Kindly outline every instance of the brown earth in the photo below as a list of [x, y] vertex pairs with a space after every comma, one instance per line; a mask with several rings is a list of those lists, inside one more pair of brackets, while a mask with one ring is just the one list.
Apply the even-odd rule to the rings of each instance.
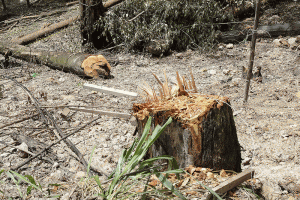
[[[242, 77], [242, 66], [248, 66], [250, 53], [249, 48], [250, 42], [243, 42], [235, 45], [231, 48], [220, 48], [213, 53], [205, 54], [190, 50], [160, 58], [154, 58], [147, 54], [107, 53], [107, 56], [115, 57], [117, 61], [112, 68], [113, 79], [87, 80], [72, 74], [50, 69], [46, 66], [34, 64], [11, 58], [9, 67], [5, 69], [1, 67], [0, 76], [10, 76], [29, 89], [41, 105], [46, 107], [66, 134], [95, 118], [95, 114], [71, 111], [63, 111], [66, 105], [78, 105], [95, 109], [130, 113], [133, 102], [141, 102], [141, 98], [135, 99], [110, 95], [83, 89], [83, 83], [89, 83], [129, 91], [137, 92], [144, 81], [155, 88], [159, 87], [152, 73], [153, 71], [162, 81], [164, 77], [163, 71], [165, 69], [170, 82], [176, 83], [176, 70], [182, 75], [189, 76], [188, 66], [191, 66], [199, 93], [203, 94], [225, 96], [229, 97], [234, 114], [238, 137], [240, 143], [242, 147], [243, 169], [252, 168], [256, 171], [252, 184], [252, 189], [260, 188], [264, 199], [300, 199], [300, 125], [299, 121], [300, 101], [300, 64], [299, 51], [288, 48], [274, 46], [272, 38], [258, 40], [256, 47], [255, 68], [262, 67], [262, 82], [252, 80], [248, 103], [243, 104], [245, 81]], [[129, 120], [102, 116], [97, 122], [74, 135], [70, 139], [88, 160], [94, 147], [95, 149], [91, 165], [110, 173], [117, 163], [121, 150], [130, 146], [134, 138], [133, 133], [135, 128]], [[75, 156], [64, 144], [53, 146], [52, 152], [55, 156], [50, 157], [52, 163], [41, 161], [36, 159], [22, 168], [21, 174], [29, 174], [35, 177], [45, 187], [50, 183], [57, 183], [61, 185], [57, 190], [52, 186], [52, 193], [62, 194], [65, 200], [70, 195], [72, 199], [84, 199], [97, 191], [96, 187], [88, 187], [89, 182], [80, 182], [80, 178], [84, 177], [84, 169]], [[4, 125], [35, 113], [35, 109], [26, 92], [9, 79], [0, 78], [3, 96], [0, 100], [0, 127]], [[6, 143], [14, 145], [11, 134], [20, 134], [29, 136], [37, 141], [42, 147], [56, 140], [52, 127], [47, 128], [37, 116], [32, 119], [0, 129], [0, 140]], [[80, 42], [79, 25], [75, 24], [27, 46], [40, 50], [77, 52], [81, 51]], [[38, 30], [46, 24], [58, 22], [78, 14], [78, 5], [65, 8], [69, 10], [61, 14], [49, 17], [24, 20], [5, 26], [1, 23], [2, 29], [0, 39], [5, 41]], [[6, 147], [0, 143], [0, 169], [7, 169], [17, 165], [24, 161], [13, 147]], [[299, 3], [293, 2], [274, 9], [266, 10], [262, 18], [271, 19], [286, 20], [292, 11], [287, 9], [298, 7]], [[29, 16], [49, 9], [49, 4], [54, 9], [61, 8], [60, 3], [52, 1], [45, 5], [41, 2], [37, 3], [35, 7], [27, 9], [25, 5], [19, 5], [18, 10]], [[12, 181], [2, 174], [0, 184], [4, 195], [17, 199], [19, 195], [18, 191]], [[253, 195], [245, 190], [239, 189], [234, 196], [227, 199], [256, 199]], [[32, 199], [44, 197], [38, 193], [33, 193]], [[297, 14], [290, 17], [299, 21], [300, 16]], [[190, 195], [190, 199], [199, 199], [200, 197]], [[22, 184], [20, 188], [24, 189], [26, 185]], [[285, 7], [288, 12], [281, 12]]]

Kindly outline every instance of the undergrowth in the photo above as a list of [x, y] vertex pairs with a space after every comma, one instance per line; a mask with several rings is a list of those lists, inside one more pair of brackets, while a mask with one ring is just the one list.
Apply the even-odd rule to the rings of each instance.
[[[142, 136], [134, 141], [131, 147], [123, 150], [119, 158], [119, 160], [115, 169], [106, 182], [101, 182], [98, 176], [87, 177], [81, 181], [88, 183], [92, 179], [96, 182], [100, 192], [94, 195], [94, 197], [101, 197], [105, 200], [122, 199], [131, 199], [134, 197], [141, 197], [141, 199], [146, 199], [150, 196], [157, 196], [161, 198], [171, 198], [175, 196], [183, 200], [187, 199], [179, 190], [174, 187], [172, 183], [168, 179], [168, 174], [175, 173], [178, 179], [180, 179], [179, 173], [187, 173], [185, 170], [179, 169], [176, 160], [171, 156], [166, 155], [143, 160], [148, 150], [163, 132], [166, 127], [173, 121], [171, 117], [163, 126], [157, 125], [151, 133], [150, 131], [152, 118], [150, 116], [144, 128]], [[11, 170], [0, 170], [0, 175], [5, 174], [14, 184], [18, 191], [20, 199], [26, 199], [30, 198], [31, 191], [34, 189], [47, 198], [59, 198], [61, 195], [51, 196], [49, 186], [61, 186], [57, 184], [49, 184], [47, 190], [44, 190], [40, 183], [36, 182], [32, 176], [26, 175], [23, 176], [18, 173]], [[153, 187], [149, 189], [148, 181], [144, 182], [145, 178], [149, 180], [154, 174], [166, 189], [157, 189]], [[164, 171], [161, 171], [162, 165], [155, 165], [155, 161], [159, 160], [164, 160], [168, 161], [168, 169]], [[212, 190], [200, 182], [196, 180], [200, 185], [210, 191], [213, 195], [219, 199], [222, 198]], [[143, 192], [136, 192], [130, 191], [132, 188], [143, 185], [144, 189]], [[95, 149], [94, 147], [90, 158], [87, 170], [87, 175], [89, 173], [92, 157]], [[0, 193], [8, 199], [11, 199], [6, 192], [0, 189]], [[22, 191], [20, 185], [27, 184], [28, 186], [26, 192]], [[171, 195], [166, 193], [171, 192]]]
[[128, 51], [144, 51], [154, 45], [158, 45], [163, 49], [162, 53], [167, 53], [170, 49], [178, 51], [183, 51], [187, 49], [209, 49], [213, 47], [215, 39], [215, 33], [219, 27], [218, 23], [226, 21], [233, 21], [233, 15], [225, 10], [217, 0], [171, 0], [167, 1], [163, 0], [148, 0], [144, 1], [136, 0], [127, 0], [109, 10], [104, 17], [99, 19], [98, 24], [99, 27], [104, 27], [103, 35], [107, 35], [107, 38], [112, 38], [114, 45], [118, 45], [122, 44]]

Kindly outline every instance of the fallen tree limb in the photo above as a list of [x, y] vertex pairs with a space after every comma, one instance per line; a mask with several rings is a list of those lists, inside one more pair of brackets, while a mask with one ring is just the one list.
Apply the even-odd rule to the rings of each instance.
[[79, 18], [80, 17], [76, 16], [63, 21], [52, 25], [40, 30], [22, 37], [15, 38], [11, 41], [13, 42], [20, 45], [28, 44], [29, 43], [36, 40], [38, 38], [47, 34], [49, 34], [57, 30], [67, 26], [71, 24]]
[[97, 110], [87, 109], [79, 108], [69, 107], [70, 110], [73, 110], [83, 112], [92, 113], [102, 115], [108, 115], [106, 116], [116, 117], [128, 119], [132, 116], [131, 115], [127, 113], [121, 113], [117, 112], [103, 111]]
[[[59, 141], [63, 140], [68, 147], [77, 155], [81, 163], [82, 163], [86, 170], [87, 170], [88, 166], [88, 164], [81, 153], [71, 141], [66, 137], [65, 136], [62, 131], [58, 126], [52, 115], [45, 109], [43, 109], [41, 108], [39, 103], [29, 90], [24, 86], [20, 83], [18, 82], [14, 79], [7, 76], [3, 76], [13, 81], [27, 93], [30, 97], [34, 103], [34, 105], [41, 115], [43, 120], [45, 124], [50, 125], [50, 124], [53, 125], [57, 132], [57, 134], [54, 130], [54, 132], [59, 140]], [[91, 167], [91, 169], [100, 174], [102, 174], [102, 173], [95, 169]], [[16, 168], [13, 169], [16, 170]], [[77, 129], [80, 130], [82, 129]]]
[[35, 114], [30, 116], [29, 116], [15, 121], [7, 124], [5, 124], [1, 126], [0, 125], [0, 129], [7, 127], [11, 125], [25, 121], [39, 115], [40, 114]]
[[[299, 35], [300, 33], [300, 22], [296, 22], [294, 23], [277, 24], [273, 25], [264, 25], [258, 26], [257, 31], [257, 38], [271, 37]], [[245, 40], [251, 40], [253, 35], [252, 32], [248, 32], [251, 30], [247, 30], [241, 31], [236, 30], [234, 31], [223, 32], [217, 36], [217, 40], [220, 42], [225, 43], [234, 43], [239, 42]]]
[[49, 12], [44, 12], [38, 15], [24, 16], [21, 17], [16, 19], [2, 21], [1, 23], [5, 24], [9, 24], [11, 23], [20, 21], [26, 19], [30, 19], [34, 18], [43, 17], [51, 16], [53, 15], [62, 13], [68, 11], [65, 9], [59, 9], [61, 10], [57, 10]]
[[[57, 30], [70, 25], [78, 19], [79, 19], [79, 16], [75, 16], [75, 17], [70, 18], [61, 22], [57, 23], [45, 28], [35, 32], [22, 37], [15, 38], [11, 41], [17, 44], [22, 45], [30, 43], [41, 37], [54, 32]], [[106, 10], [111, 7], [124, 1], [125, 0], [112, 0], [107, 2], [103, 5], [103, 6]]]
[[42, 51], [38, 51], [29, 47], [24, 46], [11, 43], [5, 43], [0, 41], [0, 54], [4, 54], [9, 51], [11, 51], [13, 57], [25, 60], [29, 62], [32, 62], [44, 64], [54, 69], [63, 70], [61, 71], [71, 72], [81, 76], [95, 78], [101, 77], [108, 78], [110, 77], [110, 73], [111, 67], [107, 60], [101, 55], [93, 55], [81, 53], [57, 52]]
[[[23, 166], [27, 164], [31, 161], [39, 156], [43, 153], [48, 150], [53, 146], [59, 143], [64, 140], [73, 135], [79, 131], [85, 128], [85, 127], [98, 120], [101, 116], [99, 116], [99, 117], [87, 123], [83, 126], [72, 132], [73, 133], [68, 134], [57, 141], [49, 145], [34, 156], [28, 159], [24, 162], [17, 166], [11, 169], [15, 171], [17, 170]], [[109, 176], [106, 173], [102, 172], [101, 173], [103, 174], [107, 176]], [[98, 171], [100, 170], [95, 170], [95, 169], [91, 167], [91, 169], [92, 169], [97, 172]]]

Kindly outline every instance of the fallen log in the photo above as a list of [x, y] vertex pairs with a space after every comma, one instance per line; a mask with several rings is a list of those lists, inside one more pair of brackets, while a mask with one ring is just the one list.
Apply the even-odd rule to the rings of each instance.
[[[28, 44], [34, 41], [39, 38], [54, 32], [60, 29], [73, 24], [75, 21], [79, 19], [79, 16], [74, 16], [76, 17], [73, 17], [58, 23], [52, 25], [44, 28], [40, 30], [22, 37], [18, 37], [13, 39], [12, 42], [17, 43], [15, 44], [23, 45]], [[110, 0], [103, 5], [104, 9], [106, 10], [111, 7], [122, 2], [123, 0]]]
[[[273, 37], [284, 36], [288, 36], [299, 35], [300, 33], [300, 22], [296, 22], [294, 23], [277, 24], [273, 25], [262, 25], [258, 26], [257, 31], [257, 38]], [[219, 42], [226, 43], [234, 43], [239, 42], [245, 40], [251, 40], [252, 38], [252, 33], [248, 29], [241, 31], [237, 30], [225, 32], [220, 33], [217, 37], [216, 37]]]
[[12, 42], [13, 42], [20, 45], [28, 44], [29, 43], [36, 40], [38, 38], [56, 31], [57, 30], [67, 26], [71, 24], [79, 18], [80, 17], [76, 16], [63, 21], [52, 25], [40, 30], [22, 37], [18, 37], [13, 39]]
[[[180, 78], [178, 74], [178, 92], [175, 96], [163, 95], [158, 99], [158, 95], [149, 95], [154, 100], [143, 103], [134, 104], [133, 107], [134, 116], [136, 116], [138, 123], [138, 135], [141, 136], [143, 128], [149, 116], [153, 117], [152, 127], [163, 124], [167, 121], [169, 117], [173, 117], [173, 122], [168, 126], [164, 132], [151, 147], [147, 156], [154, 157], [164, 155], [170, 155], [174, 157], [181, 168], [191, 165], [209, 168], [216, 170], [226, 169], [241, 172], [241, 158], [240, 147], [236, 133], [236, 129], [228, 97], [223, 97], [208, 95], [201, 95], [196, 93], [186, 92], [193, 88], [184, 77]], [[170, 94], [169, 87], [165, 86], [161, 93]]]
[[94, 55], [82, 53], [57, 52], [41, 51], [36, 50], [25, 46], [9, 43], [0, 42], [0, 53], [4, 54], [9, 51], [11, 52], [13, 57], [25, 60], [29, 62], [41, 63], [46, 65], [54, 69], [61, 70], [67, 72], [71, 72], [83, 77], [100, 78], [98, 77], [110, 78], [111, 67], [107, 60], [101, 55]]

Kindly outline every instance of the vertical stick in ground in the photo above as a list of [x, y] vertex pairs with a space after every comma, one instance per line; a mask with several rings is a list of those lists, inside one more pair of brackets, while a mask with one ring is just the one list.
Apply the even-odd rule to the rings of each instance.
[[251, 50], [250, 54], [249, 65], [248, 69], [246, 85], [245, 90], [244, 102], [247, 102], [248, 98], [248, 94], [250, 85], [250, 80], [252, 77], [252, 71], [254, 60], [255, 50], [257, 31], [258, 24], [259, 20], [259, 14], [260, 0], [256, 0], [255, 18], [253, 33], [251, 44]]

